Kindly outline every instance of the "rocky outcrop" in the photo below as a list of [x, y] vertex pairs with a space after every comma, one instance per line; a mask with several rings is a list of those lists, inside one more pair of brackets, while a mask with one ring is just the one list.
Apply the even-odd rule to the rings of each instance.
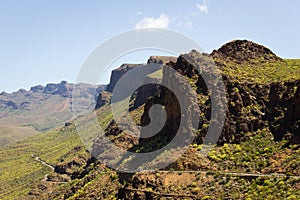
[[110, 83], [106, 86], [105, 91], [99, 93], [98, 97], [96, 99], [96, 104], [95, 109], [98, 109], [104, 105], [110, 102], [113, 90], [115, 86], [121, 77], [127, 72], [135, 67], [141, 66], [145, 64], [122, 64], [120, 67], [112, 71], [110, 79]]
[[[275, 140], [281, 140], [287, 132], [292, 134], [292, 141], [299, 143], [299, 129], [300, 125], [299, 116], [299, 90], [299, 81], [287, 82], [279, 82], [270, 84], [246, 83], [242, 83], [222, 73], [224, 83], [226, 87], [226, 92], [227, 104], [225, 108], [226, 112], [226, 116], [224, 126], [220, 137], [218, 143], [238, 143], [247, 139], [251, 134], [260, 129], [269, 128], [273, 134]], [[195, 84], [197, 88], [198, 95], [205, 97], [209, 97], [209, 92], [202, 76], [206, 71], [199, 73], [193, 65], [186, 58], [194, 60], [201, 60], [201, 65], [208, 65], [209, 60], [228, 59], [237, 63], [250, 62], [259, 58], [261, 62], [278, 61], [282, 62], [282, 59], [276, 56], [272, 51], [265, 47], [246, 40], [236, 40], [224, 45], [218, 50], [213, 51], [211, 55], [205, 54], [201, 54], [193, 50], [188, 54], [181, 56], [174, 62], [175, 58], [168, 65], [190, 79], [196, 80]], [[165, 136], [172, 138], [172, 134], [176, 131], [178, 119], [180, 115], [173, 95], [163, 88], [158, 87], [155, 94], [142, 98], [145, 103], [144, 113], [141, 119], [141, 124], [146, 126], [149, 122], [149, 109], [153, 104], [172, 105], [168, 113], [168, 118], [172, 119], [169, 125], [167, 124], [164, 128]], [[199, 125], [199, 134], [196, 141], [203, 143], [207, 130], [207, 125], [211, 119], [210, 98], [203, 103], [198, 99], [200, 109], [202, 113]], [[145, 87], [138, 92], [136, 99], [146, 94], [149, 89], [151, 93], [151, 89]], [[156, 57], [151, 57], [148, 62], [159, 62]], [[168, 102], [169, 96], [172, 100]], [[225, 67], [219, 66], [216, 62], [217, 67]]]
[[7, 109], [13, 109], [14, 110], [18, 109], [18, 107], [16, 103], [12, 101], [8, 100], [10, 101], [2, 100], [0, 100], [0, 108]]
[[169, 63], [169, 62], [173, 62], [175, 63], [177, 59], [177, 57], [171, 56], [150, 56], [150, 57], [147, 62], [148, 64], [153, 63], [161, 64], [165, 65]]
[[[160, 64], [165, 65], [170, 62], [176, 62], [177, 58], [178, 57], [168, 56], [150, 56], [150, 57], [147, 62], [147, 64], [123, 64], [118, 68], [112, 71], [110, 82], [107, 86], [104, 92], [100, 93], [97, 99], [96, 109], [97, 109], [109, 102], [114, 88], [120, 78], [130, 70], [136, 67], [144, 66], [150, 64]], [[134, 108], [136, 108], [144, 104], [149, 97], [151, 96], [155, 96], [157, 93], [159, 89], [157, 88], [160, 86], [153, 84], [146, 84], [137, 89], [133, 95], [134, 103]], [[151, 80], [151, 77], [147, 78]]]
[[97, 100], [96, 109], [100, 108], [101, 107], [110, 102], [111, 97], [111, 93], [106, 91], [102, 91], [104, 92], [100, 92], [100, 93]]
[[[72, 97], [72, 93], [74, 85], [75, 84], [71, 84], [65, 81], [63, 81], [59, 84], [55, 84], [51, 83], [46, 85], [46, 87], [42, 90], [43, 94], [60, 95], [62, 97]], [[38, 86], [38, 89], [40, 89], [43, 87]], [[37, 88], [34, 88], [34, 90], [38, 91]]]
[[270, 86], [270, 90], [268, 94], [269, 100], [266, 104], [266, 115], [265, 119], [269, 122], [270, 129], [274, 135], [275, 140], [280, 140], [284, 137], [286, 133], [291, 133], [292, 135], [291, 141], [295, 143], [300, 143], [300, 99], [300, 81], [280, 83], [272, 83]]
[[[138, 89], [134, 95], [135, 99], [134, 100], [134, 104], [133, 108], [136, 108], [146, 103], [146, 102], [149, 97], [158, 95], [161, 90], [161, 87], [157, 84], [147, 84], [143, 85]], [[164, 66], [168, 65], [170, 63], [176, 62], [177, 58], [178, 57], [168, 56], [150, 56], [150, 57], [148, 60], [147, 64], [160, 64]], [[147, 78], [150, 79], [151, 79], [151, 77]], [[160, 69], [163, 70], [163, 68]], [[162, 79], [164, 78], [162, 77], [161, 77]]]
[[110, 82], [107, 86], [106, 91], [109, 92], [113, 92], [113, 90], [116, 84], [121, 77], [127, 72], [133, 68], [136, 67], [144, 65], [145, 64], [123, 64], [117, 69], [113, 70], [110, 78]]
[[227, 43], [217, 50], [214, 50], [211, 55], [215, 58], [221, 59], [224, 60], [230, 60], [234, 61], [238, 63], [248, 62], [259, 59], [267, 61], [272, 60], [281, 60], [281, 58], [280, 58], [274, 54], [271, 50], [263, 46], [247, 40], [235, 40]]
[[30, 91], [35, 92], [40, 92], [44, 91], [45, 87], [41, 85], [36, 85], [38, 86], [34, 86], [30, 88]]
[[23, 110], [30, 110], [32, 108], [32, 104], [30, 102], [24, 101], [26, 102], [22, 102], [20, 105], [20, 109]]

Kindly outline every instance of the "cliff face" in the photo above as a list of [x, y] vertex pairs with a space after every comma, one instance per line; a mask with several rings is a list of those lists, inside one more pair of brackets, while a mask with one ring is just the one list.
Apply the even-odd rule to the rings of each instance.
[[[236, 40], [222, 46], [220, 49], [213, 51], [210, 55], [206, 54], [201, 54], [195, 51], [189, 53], [175, 58], [168, 58], [150, 57], [148, 63], [155, 62], [163, 64], [176, 70], [193, 82], [193, 83], [199, 99], [186, 102], [198, 102], [198, 106], [202, 114], [200, 115], [199, 130], [196, 139], [198, 143], [202, 143], [207, 132], [208, 126], [211, 120], [211, 101], [209, 92], [202, 76], [203, 70], [200, 74], [188, 60], [190, 59], [199, 61], [201, 65], [206, 65], [208, 61], [214, 61], [217, 68], [221, 69], [221, 73], [226, 89], [226, 94], [227, 104], [224, 108], [226, 115], [224, 126], [220, 137], [217, 143], [237, 143], [247, 140], [255, 131], [265, 128], [269, 128], [273, 134], [275, 140], [280, 140], [288, 133], [292, 133], [292, 142], [299, 142], [299, 80], [280, 80], [272, 82], [268, 81], [262, 82], [254, 82], [243, 80], [238, 74], [241, 70], [251, 68], [258, 71], [270, 66], [278, 66], [286, 67], [284, 60], [276, 56], [272, 51], [265, 47], [246, 40]], [[172, 138], [178, 127], [179, 120], [181, 115], [178, 103], [175, 96], [166, 88], [153, 85], [143, 85], [134, 96], [134, 109], [145, 104], [140, 124], [147, 125], [150, 121], [149, 114], [149, 110], [153, 104], [160, 104], [166, 107], [166, 111], [170, 120], [164, 127], [162, 131], [165, 138]], [[117, 80], [121, 75], [125, 73], [127, 68], [123, 66], [117, 74], [116, 70], [112, 75], [112, 80]], [[163, 76], [166, 76], [166, 70], [163, 70]], [[192, 95], [186, 94], [186, 100]], [[162, 79], [171, 81], [170, 77]], [[183, 83], [180, 87], [187, 88]], [[261, 67], [260, 63], [265, 63]], [[236, 74], [231, 72], [236, 70]]]
[[269, 100], [266, 104], [266, 115], [264, 119], [268, 121], [270, 129], [274, 135], [275, 140], [281, 140], [286, 133], [291, 133], [291, 141], [300, 144], [300, 86], [300, 80], [292, 82], [276, 83], [271, 83], [268, 95], [268, 100]]
[[113, 92], [113, 90], [115, 86], [115, 85], [122, 76], [131, 69], [135, 67], [141, 66], [144, 64], [123, 64], [117, 69], [113, 70], [111, 75], [110, 82], [107, 86], [107, 87], [106, 91], [109, 92]]
[[[147, 64], [123, 64], [118, 68], [112, 71], [110, 82], [104, 91], [100, 93], [97, 99], [96, 109], [97, 109], [104, 105], [108, 103], [110, 103], [110, 99], [114, 88], [117, 83], [123, 75], [132, 69], [136, 67], [146, 66], [149, 64], [165, 64], [171, 61], [176, 61], [177, 57], [167, 56], [152, 56], [148, 59]], [[157, 85], [147, 84], [138, 89], [133, 95], [135, 99], [134, 104], [135, 108], [145, 103], [148, 98], [157, 94], [158, 89]], [[148, 78], [151, 79], [151, 77]], [[136, 94], [139, 93], [139, 95]], [[143, 92], [140, 91], [145, 91]]]
[[141, 66], [145, 64], [123, 64], [117, 69], [113, 70], [110, 79], [110, 83], [107, 85], [105, 90], [100, 92], [97, 98], [96, 106], [95, 109], [97, 109], [108, 103], [110, 103], [111, 96], [114, 88], [117, 83], [122, 76], [127, 72], [135, 67]]

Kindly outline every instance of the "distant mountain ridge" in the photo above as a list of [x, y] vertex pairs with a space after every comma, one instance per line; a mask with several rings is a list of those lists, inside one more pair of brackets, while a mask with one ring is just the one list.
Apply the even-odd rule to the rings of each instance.
[[97, 86], [83, 83], [77, 84], [69, 83], [66, 81], [62, 81], [59, 83], [50, 83], [45, 86], [39, 85], [31, 87], [30, 90], [21, 89], [15, 92], [10, 93], [4, 92], [0, 93], [0, 144], [1, 146], [9, 143], [14, 140], [35, 134], [38, 132], [43, 132], [57, 127], [62, 125], [73, 117], [73, 113], [71, 111], [72, 95], [75, 85], [76, 87], [76, 91], [80, 91], [81, 96], [81, 100], [84, 103], [89, 103], [94, 102], [99, 93], [107, 87], [104, 85]]

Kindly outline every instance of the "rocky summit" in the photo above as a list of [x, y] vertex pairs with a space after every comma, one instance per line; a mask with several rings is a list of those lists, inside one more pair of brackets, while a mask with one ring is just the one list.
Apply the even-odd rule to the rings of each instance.
[[217, 50], [212, 51], [212, 56], [215, 58], [234, 60], [241, 63], [244, 62], [248, 62], [252, 60], [254, 60], [261, 59], [266, 61], [275, 60], [282, 60], [277, 56], [268, 48], [262, 45], [246, 40], [235, 40], [225, 44]]

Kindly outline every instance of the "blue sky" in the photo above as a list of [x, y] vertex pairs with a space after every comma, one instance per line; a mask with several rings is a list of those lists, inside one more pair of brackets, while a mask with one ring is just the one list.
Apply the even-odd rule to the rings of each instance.
[[[210, 52], [227, 42], [234, 39], [248, 39], [266, 46], [278, 55], [285, 58], [300, 58], [300, 41], [299, 37], [300, 1], [296, 0], [279, 1], [273, 0], [260, 1], [256, 0], [247, 1], [233, 0], [224, 1], [218, 0], [188, 0], [140, 1], [136, 0], [120, 1], [113, 0], [107, 1], [97, 1], [45, 0], [0, 0], [0, 67], [1, 72], [0, 85], [0, 91], [14, 91], [21, 88], [29, 89], [31, 85], [44, 84], [64, 80], [75, 82], [77, 76], [81, 66], [90, 53], [101, 43], [123, 32], [138, 28], [153, 27], [164, 28], [177, 31], [189, 37], [198, 43], [205, 51]], [[145, 62], [147, 55], [154, 52], [148, 52], [137, 58], [126, 62]]]

